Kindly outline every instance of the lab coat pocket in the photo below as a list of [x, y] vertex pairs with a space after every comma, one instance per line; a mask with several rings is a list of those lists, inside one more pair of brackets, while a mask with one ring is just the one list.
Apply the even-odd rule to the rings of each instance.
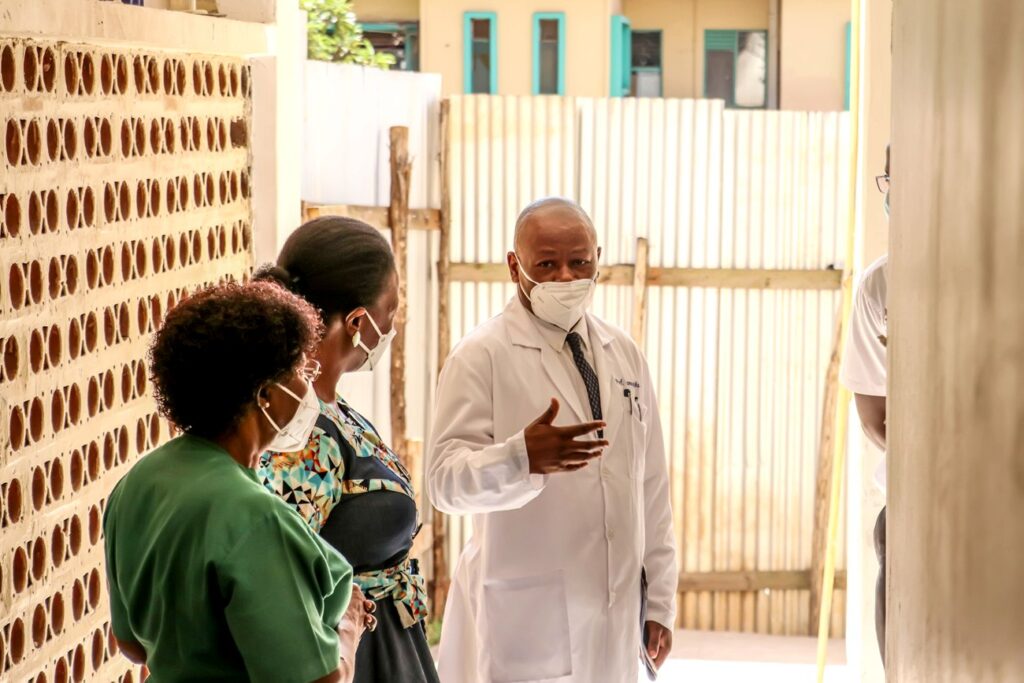
[[645, 474], [646, 448], [647, 440], [647, 425], [639, 416], [638, 411], [634, 411], [634, 413], [630, 420], [632, 452], [632, 472], [635, 479], [639, 482], [643, 481]]
[[545, 575], [508, 579], [493, 579], [484, 582], [484, 606], [486, 617], [487, 640], [490, 659], [490, 677], [493, 683], [508, 683], [554, 679], [572, 674], [571, 648], [564, 574], [559, 571]]

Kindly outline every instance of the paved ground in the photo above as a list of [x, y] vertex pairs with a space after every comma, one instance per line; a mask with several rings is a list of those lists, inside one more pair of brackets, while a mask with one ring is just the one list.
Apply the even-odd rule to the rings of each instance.
[[[816, 640], [808, 638], [686, 631], [680, 631], [675, 634], [673, 655], [663, 668], [658, 680], [662, 683], [814, 683], [816, 679]], [[826, 683], [849, 683], [845, 665], [844, 641], [831, 641], [829, 651], [829, 664], [826, 669]]]
[[[694, 631], [678, 631], [674, 637], [673, 655], [660, 672], [658, 683], [816, 683], [816, 639], [809, 638]], [[832, 640], [830, 644], [825, 683], [850, 683], [846, 665], [844, 640]], [[646, 677], [642, 672], [641, 683], [647, 683]], [[436, 646], [433, 650], [436, 658]]]

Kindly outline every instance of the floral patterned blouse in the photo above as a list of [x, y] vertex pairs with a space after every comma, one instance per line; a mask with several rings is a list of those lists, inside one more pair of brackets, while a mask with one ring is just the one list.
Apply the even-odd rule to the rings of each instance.
[[[297, 510], [310, 527], [334, 545], [356, 569], [355, 581], [372, 600], [392, 598], [405, 628], [423, 620], [427, 615], [425, 585], [416, 562], [407, 557], [420, 525], [410, 476], [398, 457], [382, 440], [373, 425], [339, 397], [334, 405], [320, 401], [321, 412], [307, 447], [301, 451], [290, 453], [267, 453], [260, 456], [256, 474], [267, 488]], [[401, 496], [364, 496], [374, 492], [387, 492]]]

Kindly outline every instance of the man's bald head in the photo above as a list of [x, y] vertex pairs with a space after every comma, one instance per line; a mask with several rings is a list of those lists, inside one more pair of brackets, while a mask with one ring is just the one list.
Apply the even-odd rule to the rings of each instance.
[[577, 203], [563, 198], [547, 198], [532, 203], [523, 210], [517, 219], [514, 240], [514, 250], [508, 253], [507, 260], [512, 281], [520, 285], [520, 298], [529, 310], [530, 306], [528, 295], [536, 282], [562, 282], [595, 278], [601, 251], [597, 244], [597, 236], [592, 221]]
[[514, 249], [518, 252], [521, 246], [523, 237], [527, 231], [539, 227], [543, 229], [556, 229], [560, 226], [567, 228], [581, 224], [588, 231], [594, 246], [597, 246], [597, 234], [591, 219], [578, 203], [568, 199], [559, 197], [548, 197], [533, 202], [523, 209], [517, 218], [514, 234]]

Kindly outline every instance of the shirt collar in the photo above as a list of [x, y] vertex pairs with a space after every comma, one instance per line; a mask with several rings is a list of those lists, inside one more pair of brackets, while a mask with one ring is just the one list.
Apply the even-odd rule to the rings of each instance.
[[[546, 343], [550, 346], [557, 352], [561, 352], [566, 345], [566, 338], [568, 333], [556, 326], [542, 320], [530, 311], [529, 317]], [[589, 333], [587, 323], [586, 315], [584, 315], [571, 331], [579, 334], [582, 340], [583, 348], [589, 349]]]

